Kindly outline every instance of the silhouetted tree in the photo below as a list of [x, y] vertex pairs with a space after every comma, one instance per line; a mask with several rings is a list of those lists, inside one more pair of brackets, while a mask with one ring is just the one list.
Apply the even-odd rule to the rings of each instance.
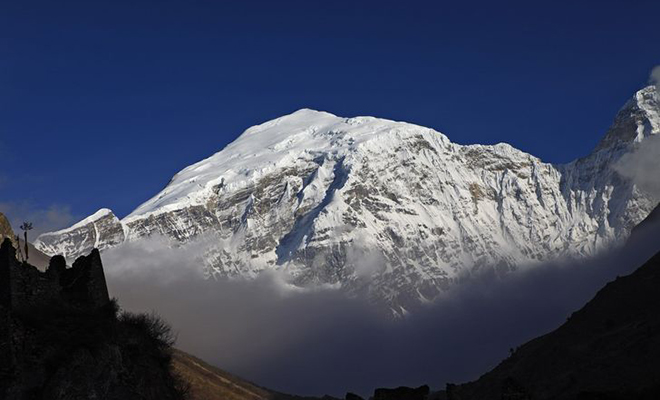
[[32, 223], [28, 222], [23, 222], [23, 223], [20, 227], [24, 232], [24, 236], [25, 256], [25, 261], [29, 260], [28, 259], [28, 231], [33, 229]]

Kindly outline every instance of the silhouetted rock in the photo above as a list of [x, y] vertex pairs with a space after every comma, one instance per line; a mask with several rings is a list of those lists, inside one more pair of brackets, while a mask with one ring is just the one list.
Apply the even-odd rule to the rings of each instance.
[[27, 307], [59, 302], [76, 303], [82, 306], [92, 308], [102, 307], [110, 301], [99, 252], [95, 250], [88, 256], [80, 257], [71, 268], [67, 268], [61, 257], [56, 256], [51, 260], [49, 269], [45, 272], [40, 271], [30, 264], [19, 262], [15, 256], [16, 251], [9, 239], [5, 239], [0, 248], [0, 305], [9, 310], [19, 310]]
[[345, 400], [365, 400], [360, 396], [351, 392], [347, 392], [345, 396]]
[[373, 400], [424, 400], [428, 397], [430, 390], [429, 386], [425, 385], [417, 388], [399, 387], [394, 389], [380, 388], [375, 390]]
[[173, 337], [167, 324], [155, 316], [124, 313], [118, 315], [118, 305], [109, 299], [102, 263], [97, 249], [88, 256], [80, 257], [71, 268], [67, 268], [63, 257], [52, 257], [47, 271], [41, 272], [31, 265], [17, 261], [11, 241], [6, 238], [0, 247], [0, 399], [7, 400], [31, 399], [64, 400], [103, 399], [108, 400], [141, 399], [183, 399], [187, 386], [172, 373], [171, 356]]

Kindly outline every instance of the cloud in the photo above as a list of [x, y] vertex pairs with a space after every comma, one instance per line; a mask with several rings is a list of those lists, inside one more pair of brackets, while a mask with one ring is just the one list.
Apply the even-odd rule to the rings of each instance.
[[375, 275], [384, 270], [386, 259], [377, 246], [370, 244], [365, 233], [356, 236], [352, 245], [347, 249], [346, 260], [346, 264], [353, 267], [356, 276], [360, 279], [370, 281]]
[[375, 387], [428, 384], [437, 389], [443, 388], [446, 382], [461, 382], [474, 379], [494, 366], [507, 355], [509, 349], [559, 326], [574, 311], [582, 306], [609, 280], [632, 271], [651, 255], [651, 247], [644, 243], [634, 250], [612, 252], [587, 262], [550, 263], [533, 268], [523, 268], [505, 279], [492, 272], [485, 272], [454, 287], [434, 303], [425, 306], [401, 320], [396, 321], [383, 314], [361, 298], [347, 298], [342, 291], [326, 287], [292, 291], [285, 271], [266, 273], [253, 280], [204, 280], [197, 259], [199, 249], [196, 244], [183, 248], [169, 248], [156, 238], [145, 242], [127, 244], [105, 252], [103, 256], [110, 291], [126, 309], [148, 311], [155, 310], [172, 323], [178, 334], [178, 346], [226, 370], [269, 388], [299, 394], [342, 396], [347, 390], [369, 395]]
[[660, 96], [660, 66], [657, 66], [652, 69], [650, 76], [650, 83], [656, 86], [656, 90], [659, 96]]
[[70, 207], [61, 205], [51, 205], [45, 208], [41, 208], [30, 202], [25, 201], [21, 202], [0, 202], [0, 210], [9, 220], [15, 232], [18, 231], [18, 227], [25, 221], [32, 222], [34, 229], [29, 233], [33, 239], [42, 233], [60, 229], [69, 226], [78, 219], [71, 212]]
[[660, 135], [655, 135], [647, 138], [638, 144], [635, 150], [622, 156], [617, 162], [614, 167], [616, 171], [624, 177], [633, 181], [639, 189], [651, 195], [656, 199], [660, 199]]

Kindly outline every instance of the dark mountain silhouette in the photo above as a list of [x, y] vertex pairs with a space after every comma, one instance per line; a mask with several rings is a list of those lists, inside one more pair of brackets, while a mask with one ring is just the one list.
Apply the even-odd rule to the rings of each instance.
[[183, 399], [188, 386], [174, 374], [171, 361], [173, 337], [167, 324], [154, 315], [120, 313], [116, 302], [109, 298], [102, 265], [98, 250], [94, 250], [89, 256], [81, 256], [71, 267], [67, 267], [62, 256], [53, 257], [47, 270], [43, 273], [30, 264], [18, 261], [11, 240], [6, 238], [0, 248], [0, 398], [10, 400], [28, 399], [71, 400], [98, 398], [110, 400], [131, 399]]
[[[497, 367], [484, 375], [476, 381], [460, 385], [447, 385], [447, 399], [452, 400], [527, 399], [531, 400], [558, 399], [612, 399], [660, 399], [660, 252], [633, 273], [610, 282], [589, 302], [580, 310], [572, 314], [564, 324], [555, 331], [522, 345]], [[660, 227], [657, 223], [660, 215], [660, 207], [656, 209], [649, 218], [637, 228], [629, 243], [629, 251], [633, 251], [642, 241], [654, 241], [660, 247]]]

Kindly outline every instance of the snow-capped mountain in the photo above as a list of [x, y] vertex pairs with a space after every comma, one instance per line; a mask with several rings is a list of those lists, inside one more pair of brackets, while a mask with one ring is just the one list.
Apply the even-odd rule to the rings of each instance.
[[431, 299], [462, 274], [484, 266], [505, 270], [561, 256], [589, 256], [600, 248], [626, 239], [633, 227], [648, 215], [658, 202], [621, 177], [613, 168], [618, 159], [660, 131], [660, 103], [654, 86], [638, 91], [618, 114], [612, 127], [590, 155], [565, 165], [552, 165], [506, 144], [488, 145], [458, 145], [437, 131], [412, 124], [370, 117], [343, 118], [328, 113], [305, 109], [250, 128], [220, 152], [180, 171], [162, 191], [120, 221], [106, 208], [65, 230], [41, 235], [34, 244], [47, 254], [61, 253], [71, 260], [95, 247], [104, 249], [157, 234], [183, 245], [202, 237], [210, 238], [204, 259], [211, 274], [252, 277], [269, 268], [290, 271], [298, 284], [332, 284], [352, 291], [365, 289], [374, 299], [383, 300], [399, 312], [402, 305]]

